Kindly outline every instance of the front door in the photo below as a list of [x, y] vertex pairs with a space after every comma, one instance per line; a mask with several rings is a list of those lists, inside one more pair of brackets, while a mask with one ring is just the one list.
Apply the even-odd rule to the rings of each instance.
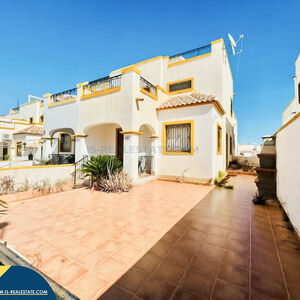
[[124, 140], [124, 136], [121, 134], [122, 130], [121, 128], [117, 128], [116, 131], [116, 155], [123, 163], [123, 148]]
[[3, 151], [3, 160], [7, 154], [8, 156], [8, 147], [6, 146], [4, 146]]

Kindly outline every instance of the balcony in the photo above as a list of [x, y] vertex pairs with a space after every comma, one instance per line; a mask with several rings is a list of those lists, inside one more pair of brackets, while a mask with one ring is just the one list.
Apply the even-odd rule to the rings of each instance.
[[53, 106], [65, 103], [67, 103], [76, 101], [77, 93], [77, 88], [75, 88], [62, 92], [52, 95], [50, 99], [51, 102], [50, 102], [49, 106]]
[[196, 57], [206, 54], [211, 53], [211, 44], [207, 45], [202, 47], [187, 51], [174, 55], [169, 57], [169, 65], [172, 64], [179, 63], [186, 60]]
[[82, 94], [81, 99], [87, 99], [93, 97], [94, 97], [113, 92], [120, 90], [121, 86], [121, 81], [122, 75], [116, 75], [118, 76], [109, 77], [109, 76], [98, 79], [90, 82], [86, 85], [83, 86], [83, 90]]
[[157, 88], [152, 84], [144, 78], [142, 77], [140, 77], [140, 91], [145, 94], [154, 99], [155, 100], [157, 100]]

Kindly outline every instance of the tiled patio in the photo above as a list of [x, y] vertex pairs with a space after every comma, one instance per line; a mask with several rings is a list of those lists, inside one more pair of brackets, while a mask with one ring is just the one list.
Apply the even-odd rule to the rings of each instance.
[[84, 189], [76, 190], [25, 201], [10, 203], [8, 215], [0, 218], [2, 223], [6, 221], [10, 224], [2, 230], [0, 239], [8, 241], [8, 245], [13, 245], [23, 255], [46, 274], [82, 299], [95, 299], [101, 295], [135, 263], [174, 225], [210, 191], [212, 187], [161, 181], [153, 181], [134, 187], [129, 193], [117, 194], [108, 194]]
[[235, 186], [233, 190], [220, 189], [216, 188], [201, 201], [181, 220], [143, 257], [119, 280], [100, 298], [104, 300], [115, 299], [218, 299], [230, 300], [249, 299], [257, 300], [286, 299], [300, 299], [300, 245], [294, 234], [286, 228], [287, 222], [283, 221], [282, 213], [277, 204], [271, 201], [265, 206], [255, 206], [251, 201], [255, 192], [254, 177], [250, 176], [239, 176], [230, 179]]

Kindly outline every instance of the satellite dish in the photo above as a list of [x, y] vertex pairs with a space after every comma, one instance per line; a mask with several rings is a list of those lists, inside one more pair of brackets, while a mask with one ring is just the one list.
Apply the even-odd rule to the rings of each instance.
[[233, 38], [229, 33], [228, 36], [228, 37], [230, 41], [230, 43], [232, 47], [236, 47], [236, 43]]
[[236, 53], [235, 52], [235, 48], [231, 43], [232, 53], [234, 57]]

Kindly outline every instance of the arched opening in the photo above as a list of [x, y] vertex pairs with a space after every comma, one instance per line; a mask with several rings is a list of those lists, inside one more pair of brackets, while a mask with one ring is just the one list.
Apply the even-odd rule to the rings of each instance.
[[138, 172], [140, 176], [148, 175], [154, 173], [153, 164], [153, 158], [152, 151], [153, 153], [152, 144], [152, 138], [155, 134], [154, 130], [151, 126], [147, 124], [144, 124], [140, 126], [139, 131], [141, 134], [139, 137], [139, 146], [138, 167]]
[[100, 124], [86, 128], [83, 132], [87, 135], [86, 142], [87, 151], [89, 156], [105, 155], [116, 156], [123, 162], [123, 140], [124, 138], [122, 134], [121, 135], [122, 128], [119, 124], [113, 123], [106, 123], [104, 124]]
[[75, 141], [73, 137], [75, 133], [73, 129], [71, 128], [61, 128], [53, 130], [49, 133], [49, 134], [51, 138], [51, 154], [49, 154], [49, 160], [54, 164], [65, 164], [74, 163], [75, 161]]

